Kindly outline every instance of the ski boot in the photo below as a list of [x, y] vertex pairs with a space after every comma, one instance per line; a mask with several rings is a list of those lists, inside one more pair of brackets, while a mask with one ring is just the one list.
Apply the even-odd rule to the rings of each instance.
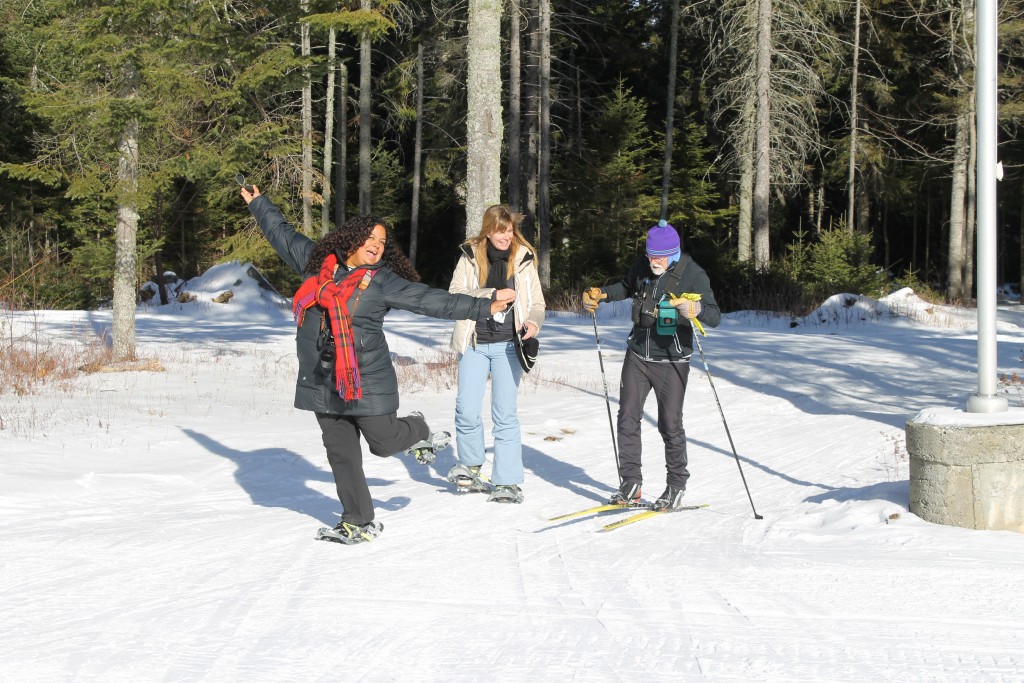
[[341, 520], [334, 528], [321, 527], [318, 531], [315, 540], [324, 540], [349, 545], [370, 541], [378, 537], [384, 528], [380, 522], [372, 521], [362, 525], [352, 524]]
[[451, 434], [445, 430], [440, 432], [435, 432], [431, 435], [430, 440], [423, 440], [414, 444], [407, 449], [406, 453], [415, 457], [418, 462], [425, 464], [431, 464], [436, 458], [436, 452], [444, 449], [451, 443]]
[[636, 506], [640, 503], [641, 497], [641, 487], [639, 482], [628, 481], [624, 481], [615, 493], [611, 497], [607, 503], [611, 505], [619, 505], [625, 507], [631, 507]]
[[672, 511], [682, 507], [682, 500], [685, 493], [685, 488], [680, 488], [668, 486], [661, 495], [652, 505], [652, 510], [663, 511]]
[[457, 464], [450, 469], [447, 476], [448, 481], [456, 485], [458, 492], [488, 492], [492, 489], [481, 475], [482, 465], [472, 466]]
[[518, 485], [497, 485], [488, 497], [488, 502], [510, 503], [518, 504], [523, 502], [524, 498], [522, 491]]

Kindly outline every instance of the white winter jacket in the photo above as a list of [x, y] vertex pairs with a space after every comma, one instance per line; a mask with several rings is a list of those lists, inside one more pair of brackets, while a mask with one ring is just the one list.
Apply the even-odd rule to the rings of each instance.
[[[514, 288], [518, 295], [513, 305], [516, 330], [529, 321], [535, 325], [539, 333], [545, 318], [545, 303], [536, 263], [536, 255], [531, 251], [521, 246], [517, 252], [514, 279]], [[481, 298], [490, 298], [496, 290], [490, 287], [479, 287], [480, 277], [479, 268], [471, 245], [462, 244], [460, 257], [452, 277], [449, 292], [465, 294]], [[458, 320], [452, 335], [451, 348], [461, 355], [472, 344], [475, 348], [477, 320]]]

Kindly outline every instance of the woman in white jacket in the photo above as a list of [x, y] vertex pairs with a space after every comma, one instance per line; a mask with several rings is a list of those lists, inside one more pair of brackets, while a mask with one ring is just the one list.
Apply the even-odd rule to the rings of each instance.
[[[517, 413], [517, 396], [522, 370], [513, 341], [517, 330], [524, 340], [538, 335], [545, 317], [545, 303], [538, 273], [536, 254], [518, 228], [524, 216], [503, 205], [493, 205], [484, 212], [480, 233], [462, 245], [460, 257], [448, 291], [484, 298], [511, 298], [505, 289], [516, 290], [512, 308], [481, 321], [463, 320], [456, 322], [451, 345], [459, 355], [458, 390], [455, 419], [458, 463], [449, 473], [448, 479], [464, 490], [490, 491], [489, 501], [519, 503], [524, 499], [520, 487], [524, 479], [520, 426]], [[485, 460], [485, 442], [481, 407], [489, 374], [492, 380], [491, 399], [494, 445], [493, 465], [489, 486], [480, 475]]]

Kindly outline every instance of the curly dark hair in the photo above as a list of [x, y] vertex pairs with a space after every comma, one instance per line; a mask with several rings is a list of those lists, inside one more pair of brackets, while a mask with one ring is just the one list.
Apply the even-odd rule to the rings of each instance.
[[402, 277], [413, 282], [420, 282], [420, 276], [406, 256], [396, 240], [390, 227], [382, 218], [370, 215], [364, 215], [351, 219], [316, 242], [305, 265], [306, 275], [313, 275], [318, 273], [324, 260], [333, 252], [342, 264], [348, 255], [360, 247], [370, 236], [375, 225], [384, 226], [387, 236], [385, 247], [381, 260], [382, 265], [386, 266]]

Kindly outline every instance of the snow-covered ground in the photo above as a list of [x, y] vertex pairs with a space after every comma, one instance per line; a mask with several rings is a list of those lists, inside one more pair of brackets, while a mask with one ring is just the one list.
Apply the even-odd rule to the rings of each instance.
[[[657, 517], [605, 534], [593, 517], [552, 524], [546, 518], [602, 502], [617, 485], [604, 382], [614, 415], [627, 321], [621, 310], [603, 306], [598, 320], [605, 378], [590, 317], [552, 312], [541, 334], [541, 361], [520, 392], [526, 474], [523, 506], [488, 504], [484, 495], [454, 494], [443, 477], [455, 460], [451, 449], [427, 467], [405, 457], [366, 457], [365, 466], [384, 533], [372, 543], [346, 547], [312, 540], [318, 526], [334, 524], [340, 509], [314, 417], [291, 408], [295, 367], [291, 315], [252, 283], [243, 267], [227, 264], [186, 285], [197, 302], [138, 309], [139, 356], [158, 360], [165, 371], [94, 373], [26, 395], [0, 393], [0, 681], [31, 681], [1023, 681], [1024, 671], [1024, 534], [944, 527], [909, 514], [904, 422], [926, 407], [962, 407], [977, 387], [973, 313], [926, 305], [905, 290], [880, 303], [841, 295], [797, 324], [751, 312], [733, 313], [703, 341], [707, 361], [760, 521], [755, 519], [705, 369], [695, 356], [685, 405], [691, 476], [687, 500], [710, 508]], [[454, 377], [444, 349], [451, 324], [395, 311], [388, 318], [388, 336], [405, 384], [401, 411], [422, 410], [435, 428], [453, 429]], [[0, 315], [3, 336], [77, 344], [110, 328], [110, 312], [35, 312]], [[999, 371], [1020, 371], [1024, 332], [1015, 305], [1000, 308]], [[646, 496], [655, 497], [664, 486], [664, 462], [652, 396], [644, 429]], [[224, 305], [209, 300], [230, 287], [236, 296]], [[1018, 389], [1009, 387], [1012, 411], [1021, 411]]]

